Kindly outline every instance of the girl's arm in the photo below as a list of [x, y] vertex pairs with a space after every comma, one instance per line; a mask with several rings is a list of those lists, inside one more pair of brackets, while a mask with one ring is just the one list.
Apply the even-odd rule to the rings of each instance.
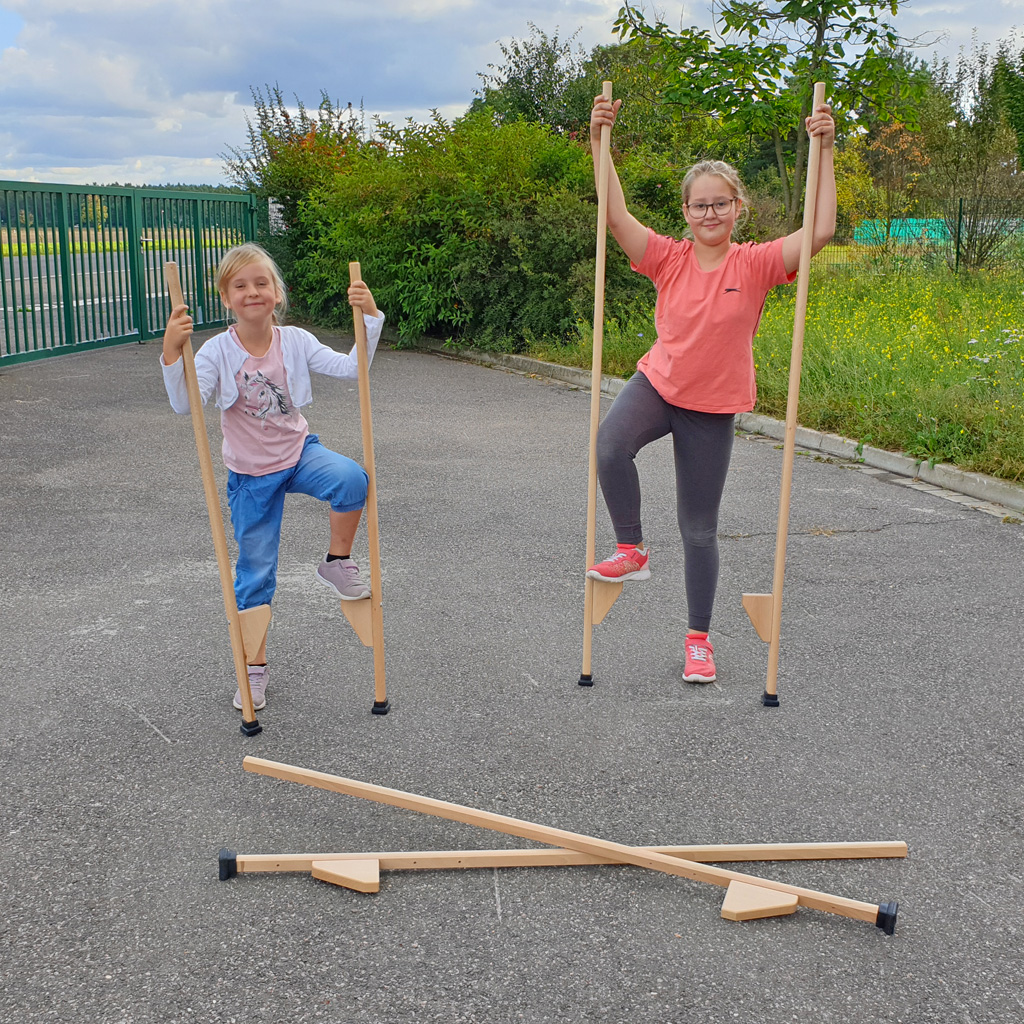
[[[835, 232], [837, 204], [834, 165], [835, 125], [829, 104], [822, 104], [806, 120], [809, 137], [821, 136], [819, 171], [813, 230], [812, 255], [818, 253], [832, 238]], [[786, 272], [791, 273], [798, 269], [803, 237], [803, 227], [783, 238], [783, 256]]]
[[189, 341], [193, 328], [193, 323], [186, 304], [174, 307], [171, 312], [165, 328], [163, 340], [163, 361], [165, 366], [170, 366], [180, 358], [185, 344]]
[[[607, 219], [608, 227], [619, 244], [633, 264], [639, 264], [646, 250], [649, 230], [627, 210], [623, 191], [613, 161], [608, 159], [608, 188]], [[611, 129], [622, 100], [608, 101], [602, 96], [596, 96], [593, 104], [590, 127], [591, 146], [594, 162], [595, 184], [598, 184], [601, 129], [606, 125]]]
[[[176, 413], [184, 414], [190, 411], [182, 354], [185, 345], [189, 343], [193, 325], [187, 306], [183, 305], [173, 308], [164, 332], [161, 366], [165, 386], [172, 408]], [[203, 346], [196, 355], [196, 369], [201, 399], [204, 405], [217, 386], [218, 369]]]
[[[355, 344], [348, 353], [340, 353], [319, 342], [312, 334], [301, 331], [305, 344], [305, 357], [309, 370], [330, 376], [347, 379], [358, 379], [358, 358]], [[383, 314], [377, 307], [369, 289], [362, 281], [349, 286], [349, 300], [353, 308], [353, 317], [362, 317], [366, 329], [368, 367], [372, 363], [385, 319]]]
[[351, 284], [348, 289], [348, 297], [349, 303], [353, 308], [356, 316], [356, 307], [360, 307], [363, 313], [376, 318], [378, 314], [378, 310], [370, 290], [366, 284], [361, 280]]

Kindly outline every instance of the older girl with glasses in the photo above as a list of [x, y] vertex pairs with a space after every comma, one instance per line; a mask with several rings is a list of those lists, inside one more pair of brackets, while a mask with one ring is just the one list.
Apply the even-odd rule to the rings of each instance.
[[[768, 290], [796, 278], [803, 229], [768, 243], [734, 243], [733, 231], [746, 215], [747, 197], [735, 168], [721, 161], [702, 161], [689, 170], [682, 185], [683, 212], [693, 239], [675, 240], [645, 227], [629, 211], [613, 164], [609, 166], [608, 227], [636, 270], [653, 281], [658, 293], [655, 310], [656, 340], [616, 399], [599, 428], [597, 450], [599, 480], [617, 538], [617, 552], [588, 569], [587, 577], [612, 582], [650, 578], [649, 551], [643, 540], [639, 481], [634, 461], [639, 449], [670, 432], [674, 443], [678, 524], [683, 539], [688, 620], [683, 681], [702, 683], [716, 680], [712, 646], [708, 636], [719, 572], [718, 515], [732, 449], [735, 413], [753, 410], [756, 394], [752, 346]], [[822, 137], [812, 251], [817, 254], [835, 234], [836, 194], [833, 158], [835, 127], [828, 104], [821, 104], [805, 122], [808, 135]], [[598, 95], [592, 107], [591, 136], [596, 175], [601, 127], [613, 125], [622, 100], [609, 101]]]

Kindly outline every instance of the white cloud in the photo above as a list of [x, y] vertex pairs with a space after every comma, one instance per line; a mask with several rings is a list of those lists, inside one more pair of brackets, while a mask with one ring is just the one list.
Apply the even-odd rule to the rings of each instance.
[[[463, 113], [481, 84], [478, 74], [503, 61], [498, 42], [529, 36], [528, 22], [565, 40], [580, 26], [578, 41], [584, 48], [614, 41], [611, 28], [621, 0], [377, 0], [294, 0], [285, 6], [274, 0], [49, 0], [0, 0], [0, 42], [17, 42], [0, 51], [0, 165], [0, 175], [16, 179], [85, 180], [223, 182], [222, 153], [245, 143], [245, 113], [252, 110], [250, 88], [279, 85], [289, 103], [296, 96], [314, 108], [323, 89], [333, 101], [364, 106], [368, 114], [401, 123], [407, 116], [423, 120], [434, 107], [448, 120]], [[903, 5], [896, 23], [907, 36], [948, 28], [950, 53], [968, 41], [977, 18], [977, 3], [950, 2]], [[1024, 16], [1019, 1], [986, 3], [985, 41], [1000, 39]], [[668, 24], [709, 23], [706, 4], [662, 5], [661, 15]]]
[[62, 166], [58, 165], [10, 167], [0, 166], [0, 179], [37, 183], [78, 184], [112, 184], [138, 185], [174, 183], [197, 184], [221, 182], [222, 162], [216, 158], [190, 159], [148, 156], [125, 162], [101, 162]]

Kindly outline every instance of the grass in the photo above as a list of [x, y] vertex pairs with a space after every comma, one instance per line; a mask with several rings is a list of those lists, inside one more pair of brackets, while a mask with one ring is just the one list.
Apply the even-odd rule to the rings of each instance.
[[[21, 228], [16, 231], [0, 229], [0, 257], [17, 257], [55, 255], [61, 252], [59, 232], [53, 228]], [[94, 229], [73, 228], [68, 233], [69, 253], [121, 252], [128, 249], [133, 242], [126, 229], [102, 226]], [[139, 240], [147, 251], [175, 251], [193, 248], [193, 233], [184, 229], [148, 229]], [[241, 233], [223, 229], [209, 229], [204, 234], [204, 246], [213, 247], [237, 244], [245, 240]]]
[[[806, 320], [798, 419], [801, 425], [910, 455], [923, 461], [942, 462], [1013, 481], [1024, 482], [1024, 273], [953, 275], [942, 272], [887, 276], [824, 271], [812, 275]], [[775, 289], [769, 296], [754, 347], [758, 379], [758, 412], [785, 419], [796, 285]], [[604, 372], [627, 377], [655, 338], [652, 309], [609, 315], [604, 327]], [[563, 346], [534, 344], [530, 354], [551, 361], [587, 367], [591, 365], [592, 327], [581, 322], [576, 342]]]

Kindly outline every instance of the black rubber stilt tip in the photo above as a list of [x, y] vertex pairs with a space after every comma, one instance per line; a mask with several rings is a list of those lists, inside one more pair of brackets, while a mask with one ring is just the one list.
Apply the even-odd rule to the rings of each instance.
[[237, 876], [237, 855], [232, 851], [226, 848], [222, 848], [219, 853], [218, 861], [219, 867], [219, 880], [224, 881]]
[[262, 727], [256, 719], [254, 719], [250, 722], [243, 721], [240, 727], [241, 733], [246, 736], [253, 736], [262, 732]]
[[587, 674], [581, 673], [580, 677], [578, 681], [578, 685], [583, 686], [590, 687], [594, 685], [592, 674]]
[[778, 707], [780, 703], [776, 694], [770, 694], [767, 690], [762, 694], [761, 701], [762, 705], [766, 707]]
[[895, 929], [899, 906], [898, 901], [892, 901], [880, 905], [876, 919], [876, 924], [886, 935], [893, 935]]
[[387, 715], [390, 709], [390, 701], [386, 699], [383, 701], [375, 701], [371, 710], [373, 715]]

